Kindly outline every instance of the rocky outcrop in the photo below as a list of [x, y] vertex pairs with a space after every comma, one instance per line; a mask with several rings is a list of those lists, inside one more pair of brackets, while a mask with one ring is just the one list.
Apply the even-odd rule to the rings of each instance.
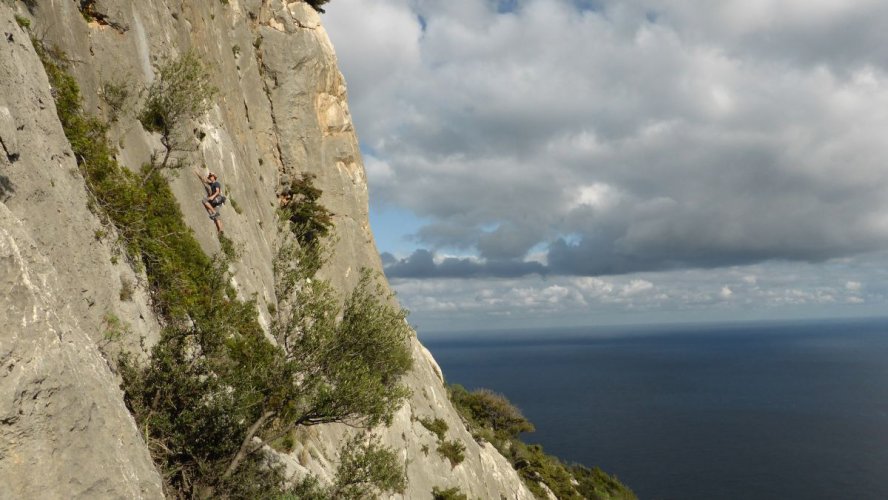
[[[267, 304], [275, 302], [272, 264], [277, 238], [275, 216], [279, 197], [293, 178], [311, 172], [324, 193], [322, 203], [335, 214], [336, 253], [323, 273], [343, 292], [355, 285], [361, 267], [382, 270], [368, 222], [368, 191], [360, 151], [349, 113], [345, 82], [337, 67], [335, 53], [316, 12], [302, 1], [262, 0], [145, 0], [138, 2], [56, 0], [52, 2], [16, 2], [14, 13], [31, 21], [31, 32], [65, 51], [89, 110], [115, 120], [110, 130], [121, 163], [135, 170], [161, 147], [156, 136], [144, 131], [134, 116], [138, 91], [151, 83], [158, 62], [192, 49], [205, 61], [220, 92], [210, 112], [194, 128], [194, 152], [186, 157], [193, 167], [218, 173], [231, 203], [222, 209], [226, 233], [242, 251], [232, 269], [237, 290], [244, 298], [256, 297], [264, 325], [269, 323]], [[142, 351], [156, 340], [158, 329], [138, 274], [123, 263], [111, 232], [88, 210], [88, 194], [57, 120], [47, 81], [25, 31], [15, 24], [12, 9], [0, 3], [0, 25], [6, 36], [0, 51], [0, 209], [0, 427], [0, 482], [13, 497], [147, 498], [160, 497], [160, 481], [130, 416], [126, 413], [110, 361], [119, 350]], [[476, 444], [447, 399], [442, 376], [430, 354], [413, 339], [414, 368], [405, 379], [414, 393], [390, 427], [377, 430], [385, 442], [399, 451], [406, 464], [408, 487], [402, 498], [428, 498], [432, 487], [458, 486], [472, 498], [533, 498], [508, 462], [490, 446]], [[350, 428], [331, 425], [306, 429], [286, 461], [290, 471], [330, 478], [336, 469], [338, 448]], [[208, 253], [219, 251], [214, 227], [197, 201], [204, 195], [201, 184], [190, 175], [172, 176], [172, 186], [189, 224]], [[441, 418], [449, 425], [448, 437], [466, 445], [466, 460], [455, 466], [436, 452], [436, 437], [417, 421], [421, 417]], [[107, 98], [110, 87], [129, 91], [122, 103]], [[112, 342], [106, 337], [119, 328], [126, 334]]]
[[[88, 210], [83, 184], [57, 118], [47, 80], [26, 33], [17, 26], [9, 7], [0, 3], [0, 89], [0, 138], [6, 151], [0, 159], [0, 183], [4, 192], [0, 209], [0, 483], [1, 498], [156, 498], [162, 494], [160, 478], [123, 400], [120, 389], [99, 349], [112, 317], [120, 322], [131, 319], [130, 337], [151, 336], [151, 316], [143, 297], [124, 303], [120, 299], [121, 280], [135, 281], [132, 270], [112, 263], [112, 252], [94, 236], [102, 228]], [[134, 321], [143, 313], [148, 320]]]

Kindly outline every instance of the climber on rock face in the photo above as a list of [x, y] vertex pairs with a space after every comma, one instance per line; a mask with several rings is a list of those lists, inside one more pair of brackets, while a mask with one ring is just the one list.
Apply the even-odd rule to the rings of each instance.
[[227, 199], [222, 195], [221, 184], [217, 179], [216, 174], [209, 172], [205, 179], [198, 171], [194, 172], [204, 185], [207, 192], [207, 197], [203, 198], [202, 202], [208, 213], [211, 220], [213, 220], [219, 233], [223, 233], [221, 216], [217, 208], [221, 206]]

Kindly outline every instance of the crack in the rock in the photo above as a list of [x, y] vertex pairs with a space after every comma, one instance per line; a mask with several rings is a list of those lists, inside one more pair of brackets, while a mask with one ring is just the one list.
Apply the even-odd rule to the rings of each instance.
[[3, 140], [0, 136], [0, 146], [3, 150], [6, 156], [10, 163], [14, 163], [20, 158], [20, 154], [16, 152], [10, 152]]
[[[262, 77], [263, 93], [265, 95], [269, 105], [269, 115], [271, 119], [274, 138], [274, 144], [277, 154], [279, 175], [283, 173], [284, 164], [283, 155], [280, 144], [280, 133], [275, 113], [273, 99], [271, 98], [270, 91], [268, 84], [267, 77]], [[257, 45], [256, 50], [256, 57], [259, 68], [265, 68], [265, 64], [261, 54], [261, 50]], [[272, 75], [272, 77], [276, 79], [276, 75]]]

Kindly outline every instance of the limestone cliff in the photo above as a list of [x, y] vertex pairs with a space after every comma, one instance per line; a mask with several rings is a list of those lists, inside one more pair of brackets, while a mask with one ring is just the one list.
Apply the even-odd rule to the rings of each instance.
[[[361, 267], [382, 270], [368, 222], [367, 186], [358, 143], [349, 114], [345, 84], [332, 47], [316, 12], [302, 1], [268, 0], [53, 0], [5, 1], [0, 3], [0, 162], [0, 475], [1, 498], [161, 498], [161, 481], [136, 426], [126, 409], [109, 360], [121, 349], [144, 352], [158, 337], [159, 326], [149, 305], [143, 278], [126, 265], [107, 230], [88, 208], [89, 195], [55, 113], [52, 90], [27, 33], [19, 24], [30, 23], [30, 33], [65, 50], [89, 111], [114, 119], [110, 131], [121, 163], [135, 170], [160, 146], [157, 136], [145, 131], [132, 112], [137, 91], [151, 84], [158, 62], [193, 49], [209, 66], [219, 94], [210, 112], [195, 125], [198, 149], [188, 159], [194, 166], [218, 172], [232, 202], [222, 210], [227, 235], [243, 250], [232, 271], [240, 295], [256, 297], [262, 322], [269, 324], [267, 304], [274, 302], [273, 258], [277, 235], [275, 213], [282, 186], [301, 173], [315, 173], [323, 204], [334, 213], [337, 240], [334, 257], [323, 273], [342, 291], [354, 287]], [[492, 446], [476, 444], [447, 399], [441, 373], [430, 354], [413, 339], [414, 367], [406, 379], [414, 395], [398, 413], [392, 426], [378, 431], [406, 462], [408, 488], [403, 498], [429, 498], [432, 487], [458, 486], [472, 498], [533, 498], [510, 465]], [[308, 429], [287, 460], [289, 470], [330, 478], [338, 461], [336, 453], [349, 428], [329, 424]], [[198, 201], [203, 195], [202, 185], [190, 175], [172, 176], [172, 186], [189, 223], [207, 253], [219, 251], [215, 230]], [[434, 452], [437, 438], [416, 420], [423, 416], [446, 420], [450, 437], [466, 445], [465, 461], [455, 466]], [[130, 99], [112, 106], [107, 94], [112, 87], [130, 89]], [[125, 334], [115, 342], [107, 337], [119, 329]]]

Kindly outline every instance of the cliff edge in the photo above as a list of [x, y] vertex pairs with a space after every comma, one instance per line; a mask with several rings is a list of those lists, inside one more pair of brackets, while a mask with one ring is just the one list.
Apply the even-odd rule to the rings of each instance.
[[[133, 112], [140, 91], [150, 85], [161, 61], [192, 51], [204, 61], [219, 92], [210, 111], [195, 123], [195, 150], [186, 157], [190, 165], [218, 173], [231, 201], [222, 211], [226, 234], [241, 251], [230, 267], [238, 295], [256, 300], [260, 323], [270, 325], [269, 305], [276, 303], [273, 262], [279, 236], [276, 223], [279, 196], [295, 178], [312, 173], [336, 224], [333, 258], [321, 273], [344, 293], [356, 286], [362, 267], [382, 272], [369, 224], [366, 178], [348, 108], [346, 88], [332, 47], [316, 12], [303, 1], [259, 0], [201, 1], [145, 0], [137, 2], [55, 0], [0, 3], [0, 138], [0, 470], [1, 498], [162, 498], [162, 482], [143, 439], [124, 403], [113, 360], [120, 351], [147, 353], [160, 336], [160, 324], [149, 301], [144, 276], [128, 266], [108, 228], [90, 209], [90, 195], [58, 119], [49, 82], [29, 36], [64, 50], [88, 111], [103, 117], [111, 123], [108, 133], [117, 150], [117, 161], [135, 172], [161, 147], [158, 136], [145, 130]], [[534, 498], [507, 460], [490, 445], [476, 443], [449, 401], [441, 373], [429, 352], [414, 337], [410, 340], [414, 363], [405, 380], [413, 394], [388, 426], [377, 431], [386, 445], [396, 450], [406, 467], [407, 490], [394, 498], [430, 498], [432, 487], [458, 487], [471, 498]], [[353, 429], [332, 423], [306, 429], [285, 459], [289, 471], [332, 479], [341, 445]], [[170, 175], [171, 187], [202, 248], [211, 255], [221, 250], [213, 227], [200, 203], [204, 187], [190, 175]], [[455, 465], [434, 451], [438, 438], [418, 420], [438, 418], [448, 424], [448, 437], [465, 445], [465, 460]], [[125, 89], [123, 99], [111, 99], [113, 89]]]

